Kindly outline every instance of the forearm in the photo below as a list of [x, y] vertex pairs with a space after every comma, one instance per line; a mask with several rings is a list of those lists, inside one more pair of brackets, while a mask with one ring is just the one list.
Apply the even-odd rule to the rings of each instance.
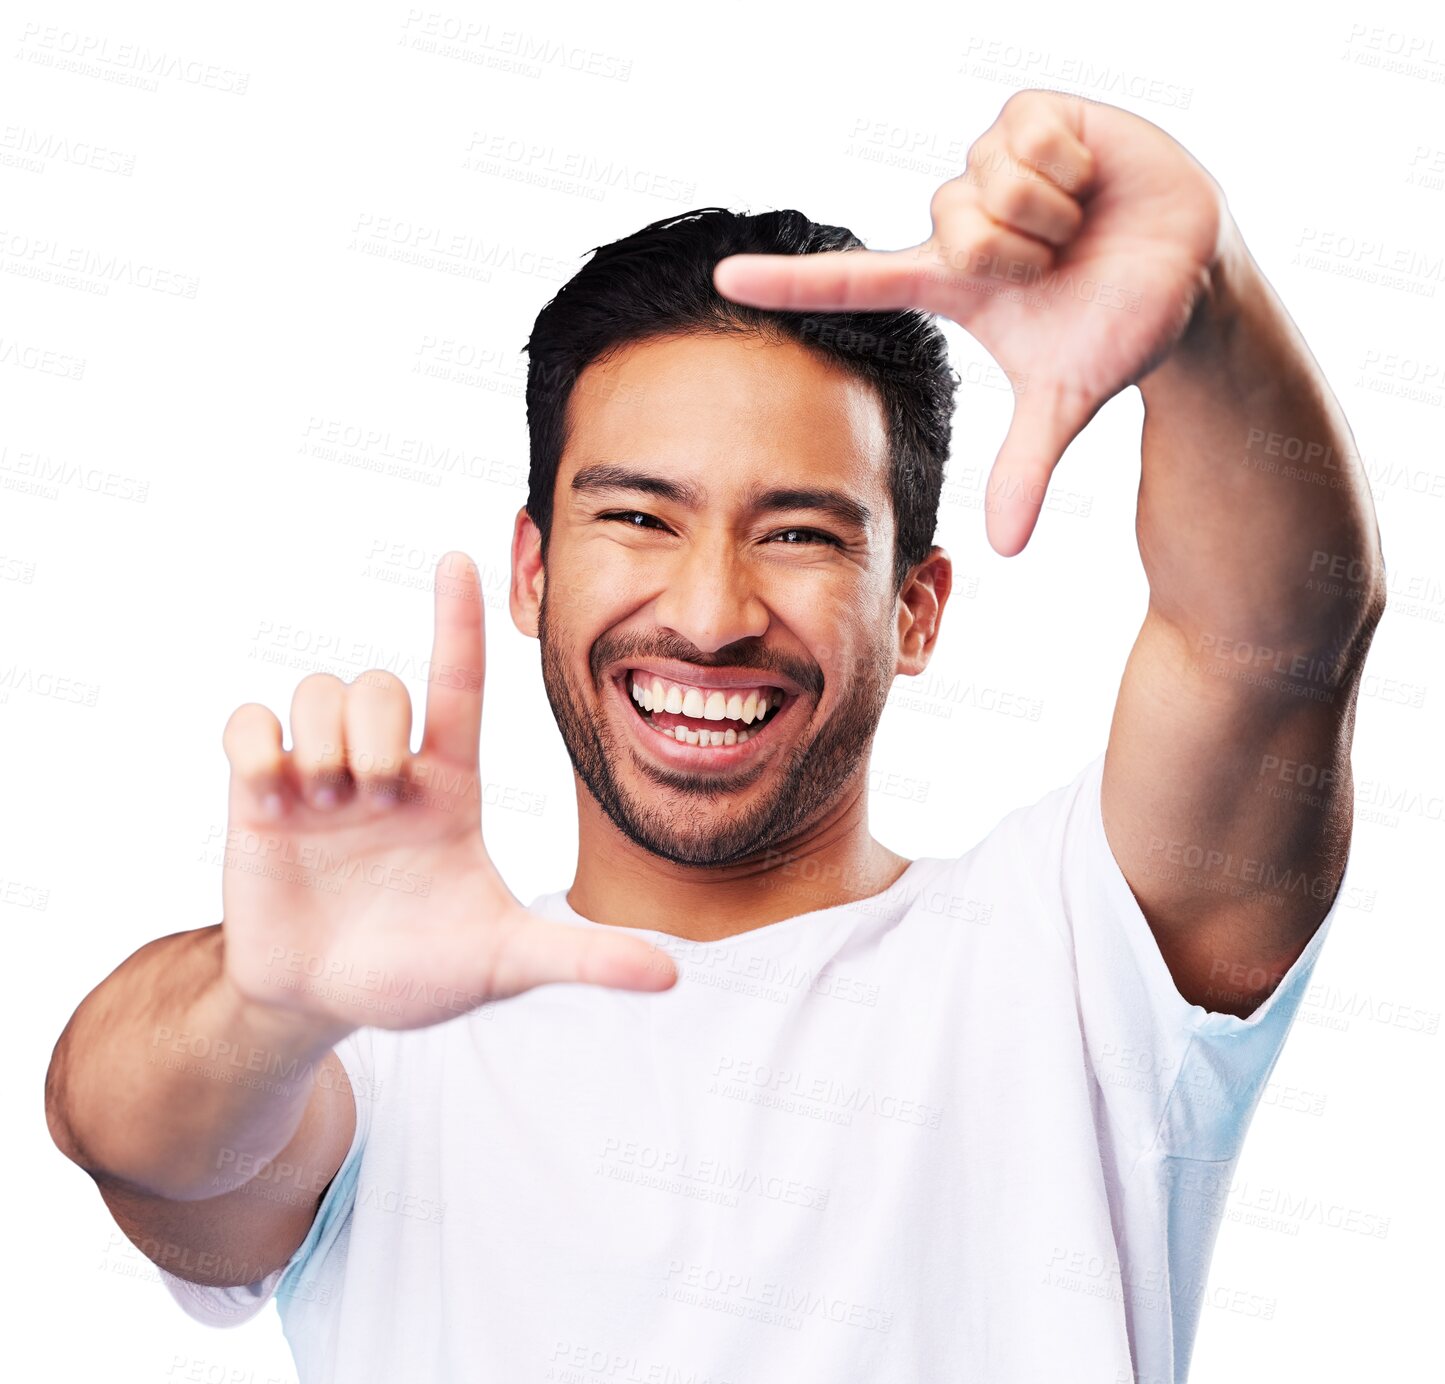
[[82, 1002], [56, 1045], [46, 1082], [47, 1119], [58, 1148], [94, 1176], [175, 1200], [199, 1200], [233, 1190], [255, 1175], [258, 1163], [284, 1150], [300, 1123], [323, 1057], [345, 1033], [246, 1003], [223, 977], [221, 928], [213, 927], [163, 938], [137, 951]]
[[1137, 536], [1150, 588], [1151, 609], [1184, 633], [1196, 657], [1237, 657], [1240, 647], [1343, 661], [1378, 617], [1383, 603], [1384, 574], [1371, 495], [1344, 414], [1294, 324], [1230, 224], [1211, 290], [1196, 309], [1189, 328], [1166, 360], [1139, 383], [1146, 408]]

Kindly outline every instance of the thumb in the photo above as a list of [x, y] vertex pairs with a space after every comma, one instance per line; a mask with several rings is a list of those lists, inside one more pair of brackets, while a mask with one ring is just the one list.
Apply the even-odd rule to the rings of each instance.
[[623, 990], [654, 991], [669, 989], [679, 977], [676, 964], [664, 949], [622, 926], [584, 926], [547, 919], [516, 904], [497, 920], [488, 967], [490, 973], [486, 987], [491, 998], [504, 998], [547, 983], [582, 983]]
[[923, 246], [894, 251], [856, 249], [799, 255], [745, 253], [725, 256], [713, 267], [713, 285], [722, 296], [749, 306], [787, 310], [809, 309], [882, 311], [907, 309], [920, 305], [919, 293], [932, 263]]
[[1085, 396], [1058, 388], [1027, 388], [1016, 394], [1011, 424], [990, 473], [985, 496], [986, 531], [991, 546], [1002, 556], [1013, 557], [1026, 546], [1036, 525], [1053, 472], [1068, 446], [1087, 424], [1100, 405]]

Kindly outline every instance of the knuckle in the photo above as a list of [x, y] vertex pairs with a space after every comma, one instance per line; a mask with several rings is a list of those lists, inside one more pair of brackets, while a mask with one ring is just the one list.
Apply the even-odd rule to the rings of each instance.
[[361, 673], [350, 686], [347, 707], [347, 761], [354, 778], [371, 781], [393, 779], [401, 776], [410, 757], [409, 747], [404, 731], [410, 720], [411, 706], [409, 693], [402, 679], [388, 670], [373, 668]]
[[1017, 158], [1037, 167], [1058, 163], [1058, 145], [1053, 131], [1041, 123], [1031, 122], [1018, 130], [1011, 141], [1011, 148]]
[[940, 246], [940, 250], [950, 270], [966, 272], [979, 256], [979, 245], [976, 235], [961, 235]]
[[1009, 243], [1001, 230], [990, 230], [980, 234], [976, 242], [976, 260], [981, 264], [991, 263], [1005, 257], [1004, 253]]
[[228, 719], [222, 734], [223, 751], [235, 772], [242, 774], [258, 773], [275, 764], [280, 758], [280, 724], [270, 709], [259, 703], [246, 703], [236, 708]]
[[978, 188], [986, 186], [1003, 162], [1006, 166], [1007, 152], [995, 141], [987, 136], [982, 136], [971, 145], [967, 153], [964, 171], [956, 181], [963, 187]]
[[930, 203], [930, 214], [935, 223], [946, 216], [954, 200], [954, 194], [950, 191], [951, 183], [945, 183], [933, 193]]
[[226, 723], [223, 733], [223, 737], [241, 736], [253, 731], [266, 728], [268, 722], [275, 722], [275, 717], [269, 708], [260, 703], [248, 702], [240, 705], [232, 712]]
[[1006, 232], [985, 210], [972, 217], [966, 234], [960, 237], [960, 249], [975, 260], [984, 259], [996, 254], [1006, 238]]
[[1062, 200], [1060, 204], [1060, 214], [1066, 236], [1071, 238], [1081, 228], [1084, 218], [1083, 209], [1072, 198]]
[[1035, 88], [1023, 88], [1010, 94], [1001, 107], [1000, 121], [1006, 121], [1012, 125], [1018, 125], [1026, 121], [1037, 120], [1054, 107], [1058, 94], [1046, 90]]
[[323, 672], [314, 672], [305, 676], [298, 682], [293, 697], [293, 701], [322, 701], [329, 700], [338, 701], [345, 690], [345, 684], [334, 674]]
[[1055, 114], [1076, 99], [1070, 93], [1045, 87], [1030, 87], [1018, 90], [1015, 94], [1022, 108]]
[[376, 747], [352, 744], [348, 746], [348, 766], [353, 776], [360, 780], [386, 780], [400, 776], [410, 756], [394, 747]]
[[373, 668], [368, 669], [357, 676], [351, 685], [352, 691], [360, 691], [366, 694], [380, 695], [389, 698], [405, 698], [408, 694], [404, 682], [394, 673], [385, 669]]
[[1034, 187], [1015, 176], [991, 181], [985, 193], [985, 205], [990, 212], [1007, 220], [1014, 220], [1026, 212], [1034, 199]]
[[311, 743], [298, 745], [293, 752], [293, 760], [302, 774], [314, 777], [334, 777], [346, 768], [344, 750], [339, 740], [325, 739]]

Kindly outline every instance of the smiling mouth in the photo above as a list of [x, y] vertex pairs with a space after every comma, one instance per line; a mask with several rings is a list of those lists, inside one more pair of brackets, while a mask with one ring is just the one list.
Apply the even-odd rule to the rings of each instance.
[[671, 682], [641, 670], [630, 670], [624, 675], [625, 691], [629, 694], [636, 714], [654, 733], [679, 743], [702, 747], [719, 747], [743, 744], [765, 732], [789, 698], [782, 689], [762, 684], [724, 688], [695, 687]]

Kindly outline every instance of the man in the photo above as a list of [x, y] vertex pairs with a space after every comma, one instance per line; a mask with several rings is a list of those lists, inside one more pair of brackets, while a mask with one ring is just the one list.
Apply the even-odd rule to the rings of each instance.
[[[424, 738], [411, 754], [409, 697], [391, 674], [304, 678], [291, 704], [292, 750], [266, 707], [241, 706], [224, 731], [232, 773], [223, 923], [148, 943], [85, 999], [58, 1044], [47, 1092], [51, 1131], [190, 1314], [221, 1325], [247, 1319], [275, 1292], [303, 1380], [1184, 1380], [1231, 1168], [1333, 918], [1349, 851], [1353, 704], [1385, 585], [1373, 511], [1344, 419], [1316, 365], [1246, 250], [1214, 181], [1166, 134], [1131, 114], [1049, 92], [1016, 95], [933, 202], [933, 236], [914, 249], [880, 254], [794, 213], [689, 212], [604, 249], [544, 308], [530, 342], [531, 489], [513, 538], [512, 619], [540, 641], [545, 687], [577, 775], [580, 849], [572, 886], [520, 907], [482, 847], [477, 773], [484, 656], [478, 575], [461, 553], [439, 566]], [[904, 859], [871, 838], [865, 813], [869, 749], [892, 679], [927, 667], [951, 585], [950, 559], [932, 543], [954, 383], [931, 314], [949, 315], [981, 340], [1016, 384], [1016, 414], [988, 485], [987, 536], [1007, 556], [1029, 541], [1054, 464], [1107, 398], [1137, 383], [1146, 407], [1137, 533], [1151, 593], [1104, 754], [957, 858]], [[1342, 592], [1310, 580], [1321, 551], [1360, 579]], [[1276, 792], [1287, 763], [1312, 765], [1317, 793]]]

